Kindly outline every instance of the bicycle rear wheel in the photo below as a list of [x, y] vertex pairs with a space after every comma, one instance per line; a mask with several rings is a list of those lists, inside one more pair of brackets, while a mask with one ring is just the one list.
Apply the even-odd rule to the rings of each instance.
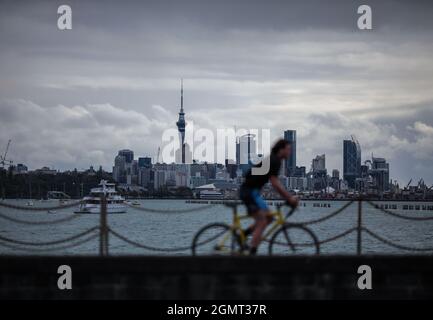
[[191, 247], [193, 255], [229, 255], [242, 252], [239, 238], [229, 225], [222, 223], [212, 223], [201, 228], [196, 234], [193, 239], [192, 245]]
[[320, 247], [318, 239], [310, 229], [301, 225], [289, 224], [285, 224], [273, 234], [269, 244], [269, 255], [284, 255], [288, 254], [293, 255], [318, 254], [320, 253]]

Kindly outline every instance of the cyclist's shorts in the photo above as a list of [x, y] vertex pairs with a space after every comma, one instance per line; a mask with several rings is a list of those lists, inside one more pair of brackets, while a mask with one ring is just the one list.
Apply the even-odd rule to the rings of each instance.
[[259, 190], [255, 189], [241, 188], [240, 191], [240, 198], [246, 206], [247, 208], [248, 214], [252, 214], [260, 210], [268, 210], [267, 204], [261, 196]]

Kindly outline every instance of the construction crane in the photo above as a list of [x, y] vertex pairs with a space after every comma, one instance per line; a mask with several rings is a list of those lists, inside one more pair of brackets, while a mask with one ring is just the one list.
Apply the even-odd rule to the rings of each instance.
[[8, 142], [4, 153], [2, 157], [0, 154], [0, 164], [4, 169], [5, 165], [11, 166], [13, 163], [13, 161], [6, 158], [7, 156], [8, 151], [10, 146], [11, 140], [8, 140]]
[[410, 179], [408, 183], [409, 184], [407, 184], [405, 189], [408, 189], [412, 181], [412, 179]]
[[418, 185], [417, 185], [419, 188], [424, 186], [425, 184], [423, 179], [422, 178], [418, 181]]

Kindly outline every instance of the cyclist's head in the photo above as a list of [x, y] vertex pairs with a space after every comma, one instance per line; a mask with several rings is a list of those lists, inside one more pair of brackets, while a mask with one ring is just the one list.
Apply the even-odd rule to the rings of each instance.
[[274, 156], [275, 155], [280, 158], [288, 158], [291, 152], [291, 145], [287, 140], [281, 139], [277, 141], [272, 148], [271, 152]]

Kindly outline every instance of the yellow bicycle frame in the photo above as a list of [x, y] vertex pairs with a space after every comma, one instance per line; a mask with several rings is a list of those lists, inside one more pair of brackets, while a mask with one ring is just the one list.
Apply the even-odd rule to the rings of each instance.
[[[230, 236], [237, 231], [239, 232], [240, 241], [243, 248], [246, 243], [246, 237], [243, 229], [241, 224], [242, 220], [253, 219], [253, 217], [249, 215], [245, 215], [239, 216], [236, 209], [233, 212], [233, 218], [232, 225], [230, 225], [230, 231], [223, 237], [218, 245], [219, 248], [224, 248], [224, 243], [229, 240]], [[261, 240], [265, 240], [273, 234], [277, 228], [281, 226], [286, 223], [285, 218], [282, 213], [280, 208], [278, 208], [277, 211], [271, 212], [271, 215], [274, 219], [273, 223], [268, 227]]]

